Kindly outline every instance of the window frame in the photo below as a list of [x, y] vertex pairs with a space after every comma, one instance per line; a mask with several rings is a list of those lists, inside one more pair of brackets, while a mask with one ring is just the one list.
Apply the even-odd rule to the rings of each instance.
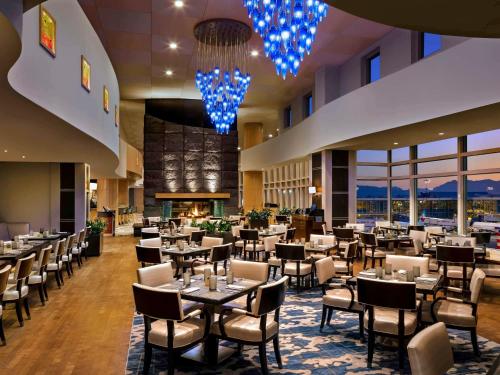
[[[373, 50], [369, 53], [364, 56], [363, 61], [363, 78], [362, 76], [363, 81], [363, 85], [367, 85], [377, 81], [381, 79], [382, 78], [381, 65], [381, 54], [380, 49], [378, 46], [377, 48]], [[378, 56], [380, 59], [380, 77], [378, 80], [372, 81], [371, 78], [372, 69], [371, 68], [371, 63], [373, 59], [377, 58]]]
[[283, 111], [283, 123], [284, 129], [287, 129], [292, 127], [292, 108], [290, 104], [289, 106], [285, 107]]
[[310, 92], [303, 96], [303, 119], [307, 118], [313, 114], [314, 109], [313, 96], [312, 92]]

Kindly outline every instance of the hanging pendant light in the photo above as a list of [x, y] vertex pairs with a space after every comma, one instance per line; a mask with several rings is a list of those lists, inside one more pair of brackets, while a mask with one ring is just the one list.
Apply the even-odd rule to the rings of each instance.
[[328, 6], [321, 0], [243, 0], [244, 5], [247, 9], [249, 16], [252, 20], [254, 29], [260, 35], [264, 42], [264, 52], [275, 64], [277, 74], [286, 79], [288, 73], [297, 76], [300, 65], [306, 54], [310, 54], [319, 24], [327, 14]]
[[237, 116], [238, 110], [243, 101], [251, 80], [250, 75], [247, 71], [247, 60], [249, 52], [247, 43], [251, 36], [251, 29], [245, 24], [238, 21], [227, 19], [215, 19], [201, 22], [195, 28], [194, 32], [198, 42], [197, 58], [196, 87], [200, 90], [207, 113], [218, 133], [228, 133]]

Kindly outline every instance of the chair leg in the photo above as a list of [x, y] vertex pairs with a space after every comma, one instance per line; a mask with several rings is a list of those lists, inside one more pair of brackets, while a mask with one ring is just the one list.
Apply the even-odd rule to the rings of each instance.
[[152, 352], [152, 347], [149, 345], [145, 345], [145, 352], [144, 363], [143, 372], [144, 374], [148, 374], [151, 362]]
[[59, 271], [56, 271], [54, 272], [56, 281], [59, 289], [61, 288], [61, 282], [59, 276]]
[[168, 352], [168, 375], [174, 375], [175, 369], [174, 357], [174, 353], [173, 350], [169, 349]]
[[365, 254], [364, 258], [363, 269], [366, 269], [367, 261], [367, 257]]
[[23, 301], [25, 311], [28, 318], [29, 319], [31, 320], [29, 305], [28, 297], [26, 296]]
[[263, 375], [267, 375], [268, 373], [267, 359], [266, 350], [266, 343], [262, 343], [260, 344], [259, 345], [259, 357], [261, 365], [261, 371]]
[[3, 320], [1, 314], [0, 316], [0, 340], [3, 345], [6, 345], [6, 340], [3, 327]]
[[61, 284], [64, 285], [64, 279], [63, 272], [62, 268], [58, 270], [59, 274], [59, 277], [61, 281]]
[[39, 284], [38, 285], [38, 291], [42, 305], [45, 305], [45, 300], [44, 296], [45, 297], [43, 288], [43, 284], [41, 283]]
[[478, 357], [480, 357], [480, 352], [477, 339], [477, 333], [475, 328], [471, 330], [471, 337], [472, 345], [474, 350], [474, 354]]
[[18, 321], [21, 327], [25, 326], [24, 325], [24, 321], [22, 313], [21, 303], [20, 300], [17, 300], [15, 303], [16, 314], [18, 319]]
[[277, 268], [278, 267], [273, 267], [273, 280], [276, 278]]
[[71, 274], [72, 276], [74, 274], [73, 269], [72, 262], [73, 261], [69, 262], [69, 266]]
[[323, 330], [326, 318], [327, 312], [327, 306], [325, 305], [323, 305], [321, 321], [320, 328], [320, 333]]
[[379, 266], [382, 267], [383, 263], [383, 258], [379, 258]]
[[44, 283], [43, 284], [43, 289], [45, 297], [45, 300], [48, 301], [49, 299], [48, 295], [47, 286], [46, 282]]
[[81, 268], [81, 265], [80, 256], [81, 255], [77, 254], [76, 257], [78, 268]]
[[375, 258], [371, 258], [371, 267], [372, 269], [375, 268]]
[[331, 320], [333, 312], [333, 309], [331, 308], [329, 308], [328, 311], [327, 324], [330, 325]]
[[359, 327], [360, 339], [363, 343], [365, 338], [364, 335], [364, 315], [361, 311], [361, 313], [359, 313]]
[[373, 332], [373, 331], [370, 330], [368, 336], [368, 354], [367, 367], [370, 368], [372, 367], [372, 364], [374, 349], [375, 336]]
[[279, 343], [279, 337], [277, 336], [273, 339], [273, 343], [275, 355], [279, 370], [283, 368], [282, 363], [280, 350]]
[[404, 353], [405, 349], [404, 342], [404, 337], [402, 336], [401, 335], [398, 339], [398, 353], [399, 365], [399, 369], [403, 369], [404, 365]]
[[66, 267], [66, 271], [69, 278], [71, 277], [70, 264], [69, 260], [68, 262], [65, 263]]

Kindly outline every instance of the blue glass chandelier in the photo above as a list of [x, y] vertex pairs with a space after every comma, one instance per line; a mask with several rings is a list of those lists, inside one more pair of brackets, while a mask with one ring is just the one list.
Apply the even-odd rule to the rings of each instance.
[[328, 7], [323, 0], [243, 0], [249, 16], [252, 20], [254, 29], [262, 38], [264, 42], [264, 52], [275, 64], [277, 74], [286, 79], [288, 73], [296, 76], [306, 53], [310, 54], [319, 24], [327, 14]]
[[197, 69], [195, 80], [196, 86], [200, 91], [206, 110], [211, 122], [215, 127], [218, 134], [228, 134], [237, 117], [238, 110], [243, 101], [251, 80], [250, 74], [246, 70], [246, 63], [248, 55], [247, 41], [251, 38], [251, 31], [248, 26], [238, 21], [222, 19], [203, 21], [195, 27], [195, 35], [198, 40]]

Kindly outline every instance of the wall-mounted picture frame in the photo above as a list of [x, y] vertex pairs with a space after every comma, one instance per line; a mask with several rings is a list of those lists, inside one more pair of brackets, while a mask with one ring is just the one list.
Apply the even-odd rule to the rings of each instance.
[[103, 89], [103, 108], [106, 113], [109, 113], [109, 105], [110, 107], [109, 100], [109, 92], [106, 86], [104, 84]]
[[81, 84], [84, 89], [88, 92], [90, 93], [91, 89], [91, 66], [90, 64], [82, 54], [81, 57]]
[[52, 57], [56, 58], [56, 39], [57, 27], [56, 22], [53, 16], [41, 5], [39, 7], [39, 43]]
[[120, 115], [119, 106], [117, 105], [115, 105], [115, 126], [118, 127], [119, 127], [120, 123]]

